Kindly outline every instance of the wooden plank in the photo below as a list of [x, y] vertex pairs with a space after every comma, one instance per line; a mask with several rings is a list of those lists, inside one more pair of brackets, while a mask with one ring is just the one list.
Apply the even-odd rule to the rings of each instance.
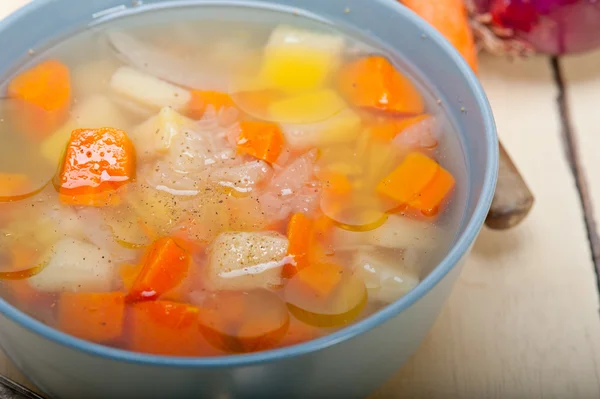
[[561, 139], [560, 123], [555, 100], [557, 92], [547, 58], [511, 63], [504, 60], [483, 57], [481, 71], [482, 79], [494, 110], [501, 138], [536, 195], [537, 202], [529, 218], [520, 227], [508, 232], [483, 231], [474, 248], [473, 253], [447, 305], [430, 334], [416, 355], [374, 398], [404, 397], [409, 398], [583, 398], [600, 397], [600, 386], [597, 364], [600, 359], [600, 326], [595, 278], [584, 227], [582, 213], [572, 177], [565, 159]]

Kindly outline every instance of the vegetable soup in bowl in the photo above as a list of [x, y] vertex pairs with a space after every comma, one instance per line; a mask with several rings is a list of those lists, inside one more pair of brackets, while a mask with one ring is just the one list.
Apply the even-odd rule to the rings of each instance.
[[[416, 347], [441, 306], [458, 268], [452, 268], [469, 248], [485, 217], [495, 182], [496, 139], [488, 106], [474, 76], [444, 40], [399, 4], [374, 0], [372, 6], [298, 1], [151, 1], [142, 6], [108, 8], [64, 0], [31, 5], [0, 26], [3, 40], [25, 20], [62, 7], [69, 24], [51, 29], [54, 41], [38, 35], [8, 49], [12, 63], [0, 66], [3, 72], [0, 129], [0, 308], [10, 326], [1, 333], [2, 345], [43, 391], [58, 397], [189, 397], [191, 391], [212, 397], [219, 392], [232, 396], [319, 395], [362, 396], [378, 386]], [[57, 372], [44, 371], [22, 344], [27, 341], [47, 356], [66, 356]], [[307, 370], [345, 365], [350, 358], [359, 363], [331, 379]], [[401, 40], [371, 26], [374, 15], [386, 16], [385, 24], [408, 34]], [[81, 355], [104, 371], [95, 377], [91, 365], [73, 370]], [[391, 359], [375, 377], [367, 368], [383, 356]], [[288, 384], [268, 382], [283, 372], [300, 373]], [[101, 384], [114, 372], [133, 384]], [[354, 390], [334, 383], [358, 373]], [[243, 371], [258, 373], [268, 386], [256, 386]], [[405, 335], [393, 350], [393, 335]], [[69, 374], [75, 383], [58, 383]], [[370, 354], [349, 353], [361, 347]], [[25, 330], [21, 343], [12, 342]], [[418, 48], [433, 58], [424, 60]]]

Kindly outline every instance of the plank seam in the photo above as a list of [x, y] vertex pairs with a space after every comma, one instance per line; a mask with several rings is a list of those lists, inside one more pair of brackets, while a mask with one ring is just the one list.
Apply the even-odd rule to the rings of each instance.
[[561, 121], [561, 125], [563, 148], [573, 176], [574, 178], [580, 201], [583, 209], [583, 213], [589, 245], [596, 276], [596, 284], [600, 291], [600, 238], [595, 217], [594, 208], [586, 175], [584, 166], [582, 165], [576, 133], [572, 123], [568, 99], [568, 92], [560, 61], [558, 57], [552, 57], [550, 61], [554, 79], [558, 89], [557, 104]]

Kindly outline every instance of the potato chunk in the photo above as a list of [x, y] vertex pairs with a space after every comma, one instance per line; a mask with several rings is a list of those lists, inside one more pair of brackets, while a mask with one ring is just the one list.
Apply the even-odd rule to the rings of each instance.
[[65, 238], [58, 241], [48, 253], [45, 268], [37, 275], [29, 279], [30, 284], [35, 288], [41, 291], [54, 292], [107, 292], [112, 290], [115, 269], [109, 253], [93, 245], [76, 239]]
[[259, 288], [267, 288], [281, 284], [281, 269], [289, 260], [287, 256], [288, 240], [280, 234], [272, 232], [227, 232], [219, 235], [214, 241], [210, 249], [209, 262], [207, 273], [207, 283], [210, 289], [217, 290], [249, 290]]

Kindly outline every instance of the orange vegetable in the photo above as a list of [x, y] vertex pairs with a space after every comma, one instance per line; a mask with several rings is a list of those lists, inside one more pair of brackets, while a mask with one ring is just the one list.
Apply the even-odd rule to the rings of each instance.
[[43, 269], [43, 265], [37, 264], [39, 258], [39, 254], [35, 249], [31, 249], [18, 246], [20, 247], [12, 247], [10, 251], [10, 266], [2, 268], [2, 272], [3, 278], [8, 277], [4, 283], [8, 288], [9, 297], [18, 305], [35, 308], [47, 304], [51, 303], [54, 298], [53, 294], [39, 291], [31, 286], [27, 279]]
[[126, 184], [134, 178], [136, 164], [135, 149], [124, 131], [111, 128], [101, 128], [99, 129], [78, 129], [73, 131], [67, 148], [63, 165], [60, 172], [58, 186], [61, 202], [68, 205], [102, 206], [115, 205], [120, 202], [120, 198], [115, 191]]
[[194, 119], [201, 119], [203, 116], [208, 106], [212, 106], [218, 112], [225, 108], [234, 107], [235, 105], [229, 94], [213, 91], [191, 90], [191, 99], [188, 105], [187, 110], [188, 116]]
[[418, 90], [408, 78], [404, 76], [385, 58], [381, 56], [369, 56], [349, 63], [342, 68], [338, 76], [338, 87], [343, 96], [354, 106], [396, 114], [422, 114], [425, 110], [424, 100]]
[[165, 301], [154, 301], [133, 303], [129, 311], [131, 334], [130, 349], [134, 351], [163, 355], [180, 356], [208, 356], [217, 354], [217, 350], [210, 347], [203, 338], [199, 330], [199, 309], [191, 305]]
[[240, 125], [241, 134], [240, 134], [237, 147], [239, 152], [247, 154], [270, 163], [274, 163], [280, 155], [284, 145], [284, 140], [282, 132], [277, 124], [267, 122], [251, 121], [242, 121]]
[[27, 176], [22, 174], [13, 174], [0, 172], [0, 202], [9, 202], [19, 200], [35, 193], [36, 191], [32, 189], [31, 182]]
[[300, 270], [308, 266], [308, 259], [313, 231], [313, 222], [302, 213], [295, 213], [292, 217], [288, 225], [287, 235], [289, 243], [288, 248], [288, 254], [294, 256], [295, 265], [291, 264], [284, 265], [282, 272], [282, 277], [289, 278], [296, 274], [298, 270]]
[[289, 325], [289, 314], [286, 306], [279, 296], [266, 290], [256, 290], [248, 292], [230, 291], [222, 291], [214, 294], [206, 299], [200, 311], [200, 331], [210, 343], [223, 350], [231, 352], [252, 352], [272, 348], [283, 338]]
[[56, 60], [47, 60], [32, 68], [25, 71], [18, 75], [9, 83], [7, 91], [9, 97], [19, 101], [19, 114], [16, 119], [18, 127], [32, 139], [40, 140], [52, 133], [67, 120], [71, 101], [71, 88], [70, 73], [67, 66]]
[[424, 215], [429, 217], [437, 214], [443, 201], [453, 189], [455, 184], [455, 178], [447, 171], [440, 167], [438, 172], [430, 183], [412, 200], [407, 204], [411, 207], [420, 211]]
[[150, 246], [142, 261], [142, 269], [133, 284], [128, 296], [129, 300], [148, 300], [155, 299], [176, 287], [184, 280], [188, 273], [190, 261], [190, 257], [189, 253], [179, 246], [173, 238], [165, 237], [157, 240]]
[[135, 281], [139, 275], [142, 269], [143, 264], [142, 263], [138, 264], [122, 264], [119, 268], [119, 274], [121, 278], [123, 285], [127, 291], [130, 291]]
[[79, 338], [99, 343], [112, 341], [120, 337], [123, 331], [123, 326], [125, 306], [125, 295], [122, 293], [115, 292], [113, 293], [62, 293], [58, 305], [58, 326], [60, 330]]
[[400, 2], [407, 6], [437, 29], [458, 51], [466, 60], [476, 73], [478, 68], [477, 51], [467, 11], [465, 7], [464, 0], [400, 0]]
[[400, 133], [407, 128], [428, 118], [428, 114], [424, 114], [399, 120], [389, 120], [382, 123], [376, 124], [370, 127], [369, 131], [372, 138], [385, 142], [389, 142]]
[[295, 277], [298, 281], [303, 283], [315, 295], [322, 297], [326, 297], [331, 294], [341, 281], [343, 273], [343, 268], [337, 265], [328, 263], [322, 263], [320, 264], [311, 265], [299, 271]]
[[339, 172], [325, 171], [320, 177], [324, 184], [324, 188], [331, 194], [338, 196], [344, 196], [348, 194], [352, 191], [352, 185], [350, 181], [347, 176]]
[[407, 204], [416, 199], [433, 180], [440, 169], [439, 164], [421, 153], [416, 152], [408, 154], [403, 162], [393, 171], [380, 182], [377, 187], [377, 192], [382, 195], [400, 204]]

